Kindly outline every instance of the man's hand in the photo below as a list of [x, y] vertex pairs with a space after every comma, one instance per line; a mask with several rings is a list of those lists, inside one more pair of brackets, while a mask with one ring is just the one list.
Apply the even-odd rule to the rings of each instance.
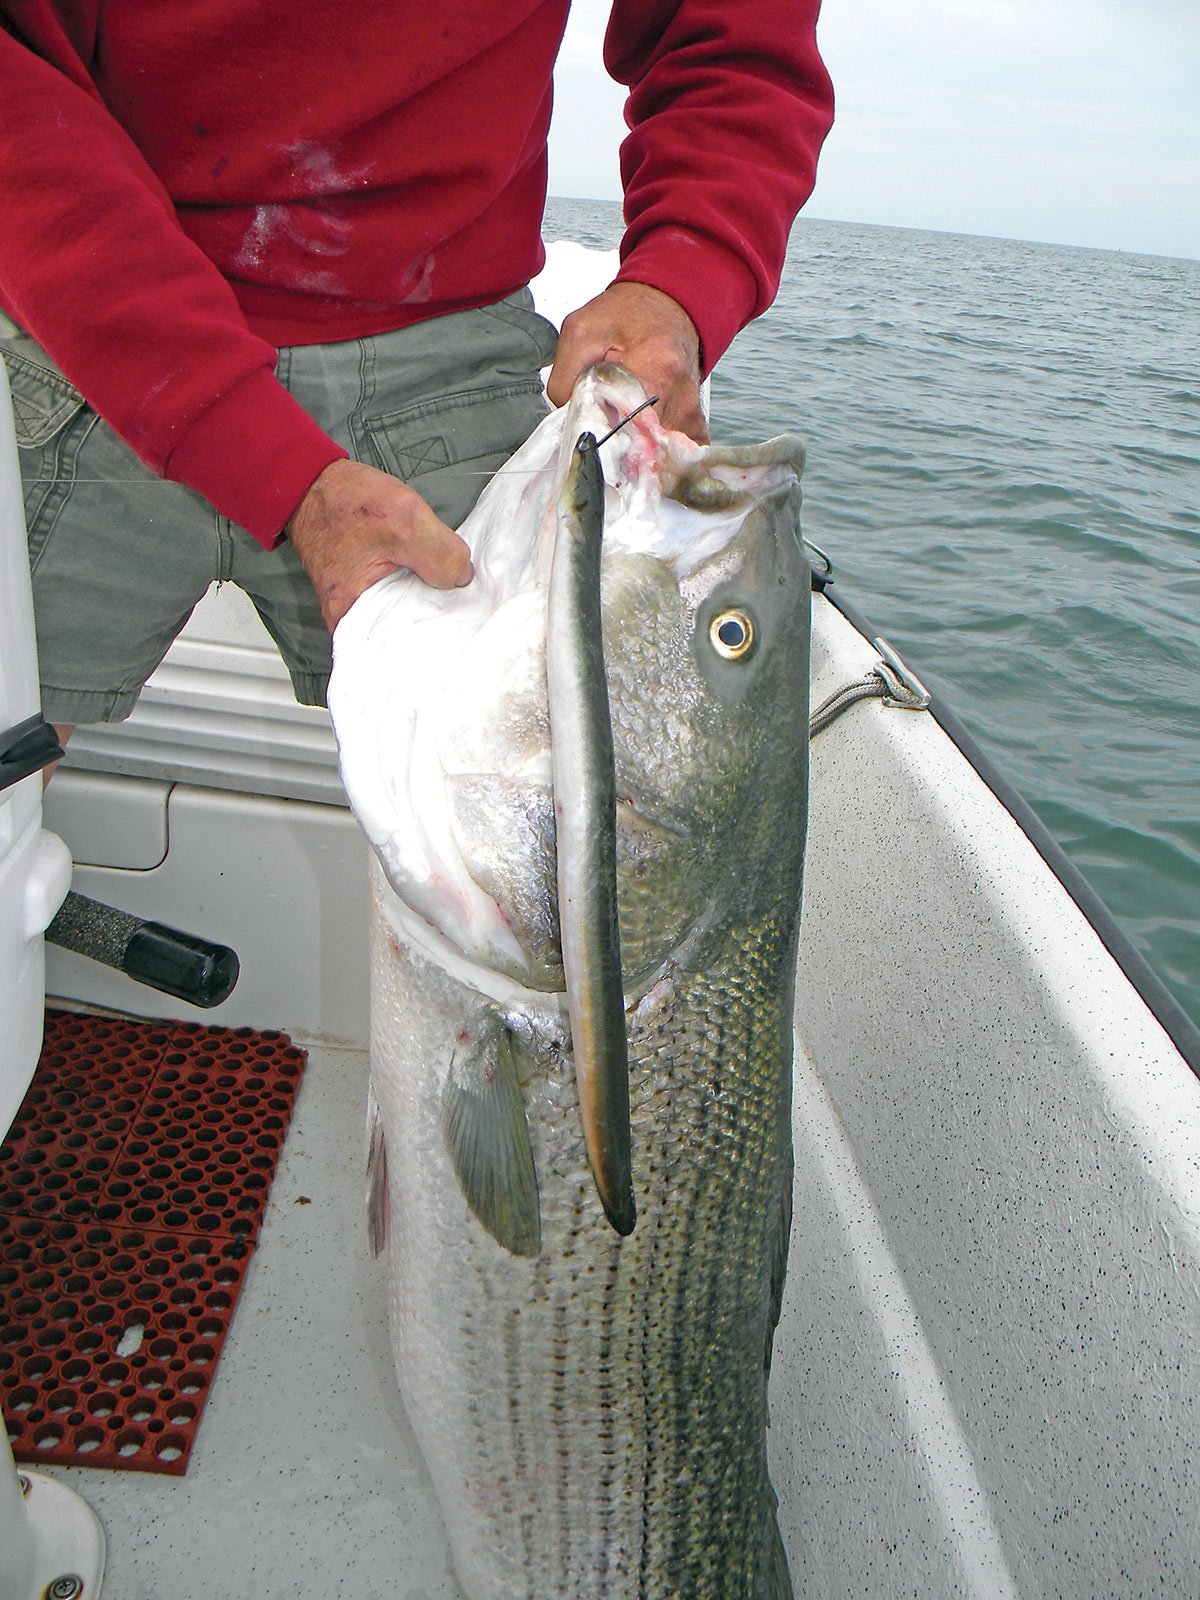
[[565, 405], [582, 370], [600, 361], [613, 361], [630, 371], [659, 402], [657, 409], [664, 426], [682, 431], [699, 442], [708, 442], [709, 435], [701, 404], [699, 338], [691, 318], [673, 298], [652, 287], [632, 282], [617, 282], [564, 320], [556, 357], [547, 386], [548, 397], [554, 405]]
[[367, 588], [396, 569], [407, 568], [432, 587], [447, 589], [466, 585], [474, 575], [467, 546], [406, 483], [368, 465], [342, 458], [323, 469], [290, 519], [285, 530], [314, 587], [324, 619], [331, 633], [356, 599]]

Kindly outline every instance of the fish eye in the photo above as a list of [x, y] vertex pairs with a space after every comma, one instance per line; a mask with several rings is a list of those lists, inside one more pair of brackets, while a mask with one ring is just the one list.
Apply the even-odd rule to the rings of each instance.
[[727, 660], [740, 660], [747, 656], [754, 646], [755, 636], [753, 621], [748, 613], [741, 609], [731, 608], [717, 612], [710, 625], [709, 634], [711, 643], [718, 654]]

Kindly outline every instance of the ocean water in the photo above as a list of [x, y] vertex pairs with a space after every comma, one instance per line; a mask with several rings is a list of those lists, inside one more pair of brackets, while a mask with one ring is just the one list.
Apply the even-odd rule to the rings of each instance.
[[[1180, 1003], [1200, 1022], [1200, 261], [801, 219], [794, 230], [777, 303], [737, 339], [712, 379], [713, 436], [747, 443], [790, 428], [805, 439], [804, 532], [831, 556], [840, 587], [960, 717], [1049, 828]], [[620, 239], [620, 208], [604, 202], [552, 200], [546, 234], [609, 247]]]

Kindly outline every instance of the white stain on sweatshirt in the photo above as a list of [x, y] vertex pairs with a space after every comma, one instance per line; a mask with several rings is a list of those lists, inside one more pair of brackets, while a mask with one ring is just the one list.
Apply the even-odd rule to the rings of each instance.
[[418, 305], [427, 303], [433, 298], [432, 281], [435, 262], [435, 254], [431, 252], [422, 258], [418, 257], [407, 268], [402, 282], [407, 283], [419, 265], [420, 270], [415, 283], [402, 294], [400, 303]]
[[[292, 287], [338, 291], [346, 286], [327, 267], [328, 258], [345, 255], [351, 247], [354, 228], [345, 203], [361, 195], [371, 179], [369, 165], [340, 166], [332, 151], [312, 141], [299, 141], [280, 152], [289, 167], [296, 198], [263, 204], [255, 209], [232, 264], [234, 271], [260, 270], [273, 252], [282, 248], [289, 259], [285, 274]], [[296, 257], [301, 255], [322, 258], [322, 265], [305, 267]]]
[[233, 263], [234, 267], [240, 269], [260, 267], [273, 243], [289, 231], [288, 214], [290, 207], [277, 204], [268, 204], [257, 208]]

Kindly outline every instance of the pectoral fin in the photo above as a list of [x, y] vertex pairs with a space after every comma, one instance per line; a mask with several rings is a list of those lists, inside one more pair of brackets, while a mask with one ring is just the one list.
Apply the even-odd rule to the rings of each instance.
[[456, 1048], [442, 1096], [441, 1130], [458, 1181], [470, 1209], [496, 1241], [516, 1256], [536, 1256], [541, 1245], [539, 1193], [511, 1033], [497, 1021], [479, 1026]]

